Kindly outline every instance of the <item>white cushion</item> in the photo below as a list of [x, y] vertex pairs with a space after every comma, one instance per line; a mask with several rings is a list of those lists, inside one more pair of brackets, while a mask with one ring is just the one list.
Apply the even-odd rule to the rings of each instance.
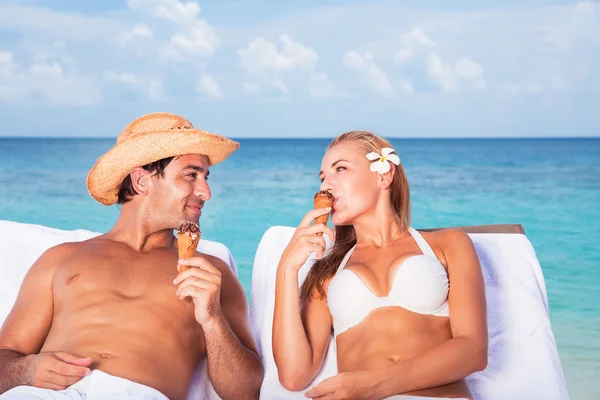
[[[22, 281], [28, 270], [41, 254], [49, 248], [64, 242], [72, 242], [85, 240], [98, 235], [98, 233], [84, 230], [78, 230], [70, 231], [55, 229], [37, 225], [25, 224], [8, 221], [0, 221], [0, 324], [2, 324], [10, 311], [16, 299]], [[206, 399], [219, 399], [208, 379], [206, 360], [205, 358], [195, 370], [188, 398], [189, 400]], [[218, 257], [227, 263], [237, 276], [237, 268], [234, 260], [228, 248], [220, 243], [201, 239], [198, 245], [198, 251]]]
[[[488, 311], [489, 349], [488, 366], [485, 370], [471, 375], [467, 380], [476, 400], [513, 400], [528, 399], [564, 400], [569, 398], [550, 322], [545, 284], [541, 269], [533, 248], [526, 236], [519, 234], [470, 234], [478, 254], [484, 274]], [[272, 351], [272, 331], [276, 270], [281, 255], [294, 231], [294, 227], [271, 227], [264, 235], [257, 250], [254, 264], [251, 293], [251, 318], [252, 330], [259, 348], [266, 374], [261, 391], [261, 399], [302, 399], [305, 391], [289, 392], [280, 385]], [[335, 353], [335, 343], [332, 339], [323, 367], [311, 386], [337, 373]], [[310, 258], [300, 270], [298, 281], [303, 282], [314, 260]], [[329, 249], [331, 244], [326, 237]]]

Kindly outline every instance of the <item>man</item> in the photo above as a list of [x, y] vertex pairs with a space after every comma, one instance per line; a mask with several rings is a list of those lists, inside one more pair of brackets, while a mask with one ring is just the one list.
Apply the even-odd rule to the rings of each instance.
[[[143, 399], [185, 400], [194, 370], [200, 360], [207, 356], [208, 374], [215, 391], [224, 399], [257, 399], [263, 375], [262, 366], [249, 328], [245, 295], [242, 286], [227, 264], [218, 258], [198, 253], [192, 258], [178, 261], [177, 242], [172, 231], [188, 221], [198, 223], [204, 203], [212, 197], [207, 181], [210, 166], [222, 161], [238, 148], [239, 144], [221, 136], [195, 129], [187, 119], [169, 113], [154, 113], [136, 119], [119, 135], [116, 145], [99, 159], [88, 175], [87, 186], [91, 196], [104, 205], [121, 204], [120, 215], [115, 225], [108, 233], [83, 242], [61, 244], [46, 251], [28, 271], [15, 304], [0, 331], [0, 394], [0, 399]], [[180, 264], [193, 267], [178, 274]]]

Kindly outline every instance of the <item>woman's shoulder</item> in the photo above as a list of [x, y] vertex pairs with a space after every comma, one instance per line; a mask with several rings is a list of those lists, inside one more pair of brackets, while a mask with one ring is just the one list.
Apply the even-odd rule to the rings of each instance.
[[432, 241], [439, 245], [450, 244], [456, 244], [457, 241], [462, 242], [469, 241], [470, 243], [470, 238], [468, 234], [462, 230], [457, 228], [444, 228], [439, 230], [431, 231], [420, 231], [421, 235], [429, 242]]
[[442, 264], [447, 267], [449, 258], [453, 258], [458, 254], [463, 254], [466, 252], [471, 252], [473, 248], [472, 242], [468, 234], [462, 230], [457, 228], [446, 228], [434, 231], [420, 232], [421, 234], [430, 246]]

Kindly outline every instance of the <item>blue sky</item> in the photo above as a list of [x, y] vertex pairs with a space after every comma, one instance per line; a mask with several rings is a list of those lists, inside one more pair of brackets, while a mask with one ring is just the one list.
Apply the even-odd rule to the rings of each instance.
[[195, 126], [231, 137], [332, 137], [350, 129], [368, 129], [388, 137], [475, 137], [600, 136], [600, 1], [492, 1], [308, 0], [300, 2], [265, 0], [221, 0], [199, 1], [161, 0], [13, 0], [0, 2], [0, 136], [76, 136], [115, 137], [132, 119], [152, 111], [171, 111], [189, 118]]

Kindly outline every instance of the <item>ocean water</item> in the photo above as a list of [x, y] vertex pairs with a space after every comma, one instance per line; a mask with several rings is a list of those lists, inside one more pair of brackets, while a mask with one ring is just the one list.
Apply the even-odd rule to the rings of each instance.
[[[545, 275], [552, 322], [571, 398], [584, 400], [600, 398], [600, 303], [597, 292], [600, 287], [600, 139], [464, 139], [460, 140], [418, 139], [393, 139], [392, 143], [402, 159], [411, 187], [413, 225], [418, 228], [501, 223], [521, 223], [533, 244]], [[232, 252], [240, 271], [240, 279], [249, 294], [254, 253], [263, 233], [272, 225], [296, 225], [312, 206], [312, 196], [319, 186], [318, 172], [321, 158], [329, 140], [242, 139], [240, 149], [225, 162], [212, 168], [210, 182], [214, 197], [206, 204], [201, 222], [204, 238], [225, 243]], [[117, 207], [103, 207], [87, 194], [85, 183], [87, 173], [98, 157], [114, 145], [114, 139], [0, 139], [0, 219], [39, 224], [64, 229], [80, 228], [103, 232], [111, 228], [118, 215]]]

